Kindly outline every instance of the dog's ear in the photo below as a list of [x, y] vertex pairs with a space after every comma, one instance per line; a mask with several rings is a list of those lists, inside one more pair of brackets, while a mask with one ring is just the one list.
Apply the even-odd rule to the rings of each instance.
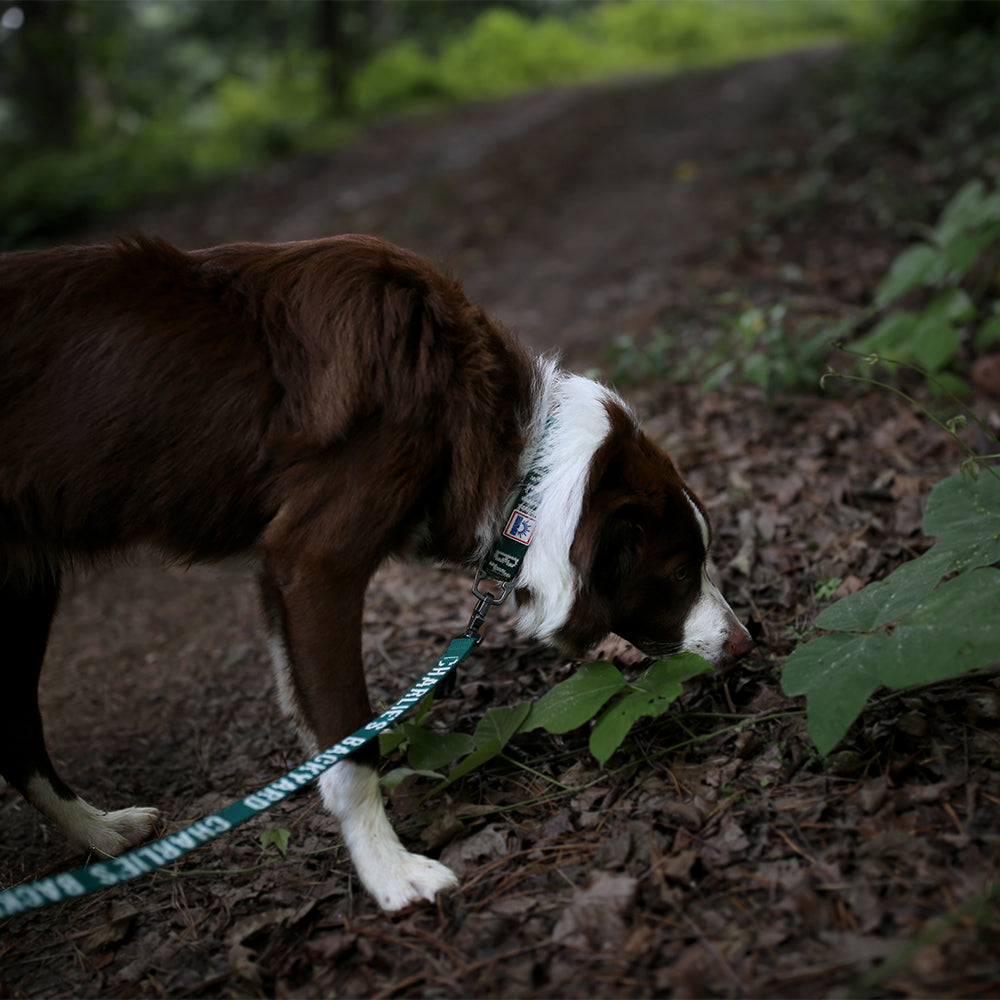
[[581, 586], [574, 602], [573, 609], [559, 636], [561, 644], [576, 655], [584, 655], [587, 649], [614, 629], [615, 612], [620, 603], [623, 586], [640, 560], [645, 547], [646, 536], [635, 505], [620, 494], [616, 497], [597, 497], [598, 502], [590, 504], [581, 518], [569, 553], [571, 563], [579, 575]]
[[623, 496], [612, 498], [597, 498], [581, 519], [570, 552], [570, 560], [582, 578], [587, 581], [600, 593], [610, 597], [639, 562], [645, 547], [645, 534], [641, 506]]
[[639, 448], [631, 422], [624, 412], [608, 410], [612, 424], [619, 423], [620, 433], [610, 435], [594, 458], [588, 496], [570, 551], [570, 560], [582, 578], [595, 586], [598, 592], [609, 596], [615, 592], [619, 583], [637, 565], [645, 546], [644, 509], [634, 483]]

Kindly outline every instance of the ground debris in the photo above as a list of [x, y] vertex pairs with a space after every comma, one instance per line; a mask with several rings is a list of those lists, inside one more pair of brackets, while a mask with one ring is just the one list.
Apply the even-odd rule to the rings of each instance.
[[[669, 449], [710, 510], [722, 585], [741, 615], [764, 624], [758, 649], [734, 671], [697, 679], [663, 719], [639, 725], [602, 773], [587, 751], [587, 731], [517, 738], [506, 754], [425, 802], [419, 779], [393, 795], [390, 808], [405, 843], [441, 857], [462, 874], [462, 888], [431, 905], [386, 918], [360, 890], [332, 822], [307, 790], [166, 872], [0, 925], [0, 997], [758, 997], [994, 995], [1000, 969], [1000, 680], [988, 674], [873, 703], [828, 762], [818, 759], [805, 732], [801, 703], [781, 694], [780, 665], [823, 607], [923, 551], [919, 517], [928, 489], [963, 457], [896, 396], [856, 391], [770, 398], [754, 387], [699, 392], [691, 385], [650, 378], [625, 390], [652, 435]], [[614, 334], [668, 327], [695, 343], [727, 294], [798, 310], [857, 310], [899, 246], [857, 209], [782, 223], [762, 218], [760, 204], [793, 186], [795, 177], [741, 173], [739, 158], [806, 146], [795, 98], [831, 54], [813, 52], [665, 81], [648, 80], [517, 98], [432, 118], [388, 123], [340, 157], [290, 165], [199, 203], [127, 220], [190, 247], [225, 241], [242, 232], [261, 239], [303, 238], [340, 231], [373, 231], [450, 263], [474, 296], [538, 348], [559, 347], [579, 368], [599, 365]], [[115, 570], [101, 568], [68, 583], [42, 684], [48, 734], [73, 783], [107, 808], [155, 799], [171, 828], [218, 808], [299, 763], [302, 751], [276, 707], [252, 575], [241, 567], [165, 569], [147, 557]], [[472, 611], [467, 573], [388, 565], [373, 582], [366, 611], [366, 660], [373, 703], [389, 702], [433, 661]], [[434, 726], [470, 733], [487, 707], [536, 698], [576, 666], [516, 636], [503, 609], [490, 621], [485, 645], [462, 667], [457, 696], [433, 707]], [[448, 147], [472, 129], [507, 127], [508, 140], [466, 171], [430, 178], [418, 168], [405, 192], [343, 209], [336, 191], [407, 163], [407, 152]], [[7, 787], [0, 789], [0, 884], [12, 885], [77, 864], [47, 826]], [[628, 674], [640, 668], [642, 656], [617, 643], [602, 650]], [[286, 859], [260, 835], [276, 827], [290, 831]], [[501, 233], [484, 218], [502, 201], [511, 221]], [[697, 178], [679, 181], [674, 167], [699, 162]], [[996, 423], [996, 402], [977, 397]]]

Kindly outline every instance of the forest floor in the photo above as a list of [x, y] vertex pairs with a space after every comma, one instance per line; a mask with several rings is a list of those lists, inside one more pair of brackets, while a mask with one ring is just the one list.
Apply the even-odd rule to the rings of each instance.
[[[586, 732], [518, 737], [503, 756], [419, 807], [406, 790], [390, 797], [390, 812], [406, 844], [440, 857], [460, 874], [462, 886], [433, 905], [386, 917], [358, 886], [334, 825], [307, 790], [165, 871], [95, 895], [0, 923], [0, 997], [322, 997], [983, 996], [1000, 994], [1000, 929], [996, 902], [980, 898], [1000, 868], [1000, 690], [995, 673], [876, 699], [828, 761], [808, 741], [802, 702], [782, 696], [779, 667], [833, 592], [848, 593], [923, 550], [920, 516], [930, 485], [956, 469], [962, 455], [910, 404], [883, 390], [821, 392], [817, 383], [772, 397], [740, 383], [702, 392], [694, 375], [673, 380], [645, 371], [640, 355], [636, 377], [619, 385], [710, 507], [723, 588], [739, 614], [764, 623], [759, 646], [735, 671], [693, 680], [667, 717], [638, 727], [602, 772], [587, 751]], [[784, 307], [786, 323], [806, 337], [813, 317], [843, 318], [860, 310], [909, 234], [856, 195], [856, 176], [814, 173], [809, 109], [830, 95], [832, 52], [811, 52], [676, 77], [570, 88], [380, 123], [339, 152], [291, 160], [186, 204], [149, 208], [114, 225], [157, 232], [187, 248], [226, 241], [298, 239], [349, 231], [373, 232], [431, 256], [463, 279], [467, 292], [536, 349], [560, 348], [571, 368], [612, 370], [607, 348], [620, 333], [656, 338], [678, 374], [747, 307]], [[87, 573], [67, 586], [43, 678], [43, 706], [52, 753], [71, 784], [105, 808], [155, 803], [172, 831], [266, 784], [302, 759], [294, 733], [277, 708], [250, 572], [238, 566], [171, 568], [141, 557], [126, 566]], [[366, 614], [366, 658], [373, 699], [389, 702], [422, 673], [471, 613], [470, 582], [461, 572], [388, 566], [373, 584]], [[441, 730], [471, 731], [487, 707], [536, 698], [575, 666], [517, 637], [501, 615], [460, 675], [457, 697], [437, 704], [432, 719]], [[79, 865], [50, 828], [7, 787], [0, 789], [0, 885], [8, 886]], [[878, 148], [855, 155], [879, 160], [901, 193], [920, 185], [921, 164]], [[276, 827], [291, 831], [286, 858], [260, 836]], [[998, 401], [980, 393], [972, 405], [996, 425]], [[731, 330], [729, 354], [743, 349]]]

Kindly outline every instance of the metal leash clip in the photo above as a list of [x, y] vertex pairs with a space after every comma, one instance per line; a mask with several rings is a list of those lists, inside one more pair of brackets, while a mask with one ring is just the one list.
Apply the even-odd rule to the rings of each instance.
[[[488, 591], [484, 592], [480, 590], [480, 583], [485, 578], [483, 571], [478, 570], [472, 588], [472, 593], [476, 596], [477, 602], [465, 631], [461, 637], [475, 639], [476, 646], [483, 641], [480, 631], [491, 608], [503, 604], [513, 589], [511, 583], [501, 583], [501, 592], [499, 597]], [[454, 670], [439, 683], [436, 690], [436, 696], [442, 698], [450, 697], [454, 692], [456, 684], [457, 670]]]

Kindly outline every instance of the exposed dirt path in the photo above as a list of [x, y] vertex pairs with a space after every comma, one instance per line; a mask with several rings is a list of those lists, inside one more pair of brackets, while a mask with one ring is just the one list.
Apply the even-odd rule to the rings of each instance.
[[[632, 390], [633, 401], [711, 506], [726, 589], [741, 612], [766, 622], [765, 641], [738, 673], [692, 686], [671, 718], [640, 728], [602, 775], [586, 751], [586, 733], [519, 739], [508, 756], [420, 809], [403, 793], [392, 804], [406, 842], [439, 853], [463, 875], [463, 889], [434, 907], [386, 919], [357, 888], [333, 826], [306, 793], [165, 873], [63, 907], [0, 923], [0, 996], [822, 996], [857, 991], [884, 960], [875, 993], [988, 995], [999, 979], [997, 925], [949, 917], [996, 876], [1000, 795], [1000, 696], [994, 679], [893, 700], [872, 711], [830, 768], [813, 757], [797, 704], [780, 695], [777, 667], [816, 612], [816, 585], [837, 578], [863, 584], [919, 549], [920, 504], [929, 484], [956, 466], [956, 455], [907, 408], [886, 397], [774, 399], [744, 388], [702, 396], [689, 387], [651, 381]], [[138, 212], [115, 227], [155, 231], [187, 247], [241, 239], [290, 240], [347, 231], [377, 232], [452, 267], [473, 296], [538, 349], [560, 348], [575, 367], [596, 365], [613, 335], [668, 325], [696, 339], [718, 293], [734, 287], [750, 299], [849, 307], [865, 296], [894, 248], [891, 236], [846, 217], [830, 218], [819, 235], [788, 228], [758, 245], [747, 231], [760, 195], [793, 182], [778, 171], [749, 176], [739, 163], [808, 140], [788, 112], [827, 53], [810, 53], [677, 78], [568, 89], [382, 124], [339, 153], [285, 163], [191, 204]], [[253, 576], [240, 566], [178, 570], [144, 560], [93, 574], [68, 586], [42, 685], [53, 753], [72, 783], [101, 805], [156, 804], [173, 830], [262, 785], [300, 760], [294, 735], [279, 715], [257, 619]], [[373, 586], [366, 615], [366, 656], [374, 698], [389, 699], [418, 674], [470, 611], [463, 574], [388, 567]], [[571, 669], [553, 654], [517, 641], [501, 619], [462, 677], [459, 697], [435, 709], [441, 728], [471, 730], [487, 706], [536, 697]], [[76, 862], [37, 816], [5, 787], [0, 790], [0, 886], [66, 869]], [[292, 831], [287, 860], [258, 840], [270, 826]]]
[[242, 239], [278, 241], [312, 238], [343, 232], [372, 232], [421, 252], [460, 275], [469, 293], [538, 350], [561, 348], [570, 359], [590, 363], [615, 332], [646, 328], [666, 300], [664, 292], [693, 257], [701, 257], [732, 235], [731, 165], [781, 113], [803, 70], [832, 58], [830, 53], [816, 52], [747, 64], [736, 71], [698, 74], [676, 80], [630, 80], [607, 85], [549, 91], [461, 109], [438, 117], [415, 116], [378, 125], [356, 144], [332, 156], [282, 164], [208, 200], [138, 215], [128, 222], [190, 247]]

